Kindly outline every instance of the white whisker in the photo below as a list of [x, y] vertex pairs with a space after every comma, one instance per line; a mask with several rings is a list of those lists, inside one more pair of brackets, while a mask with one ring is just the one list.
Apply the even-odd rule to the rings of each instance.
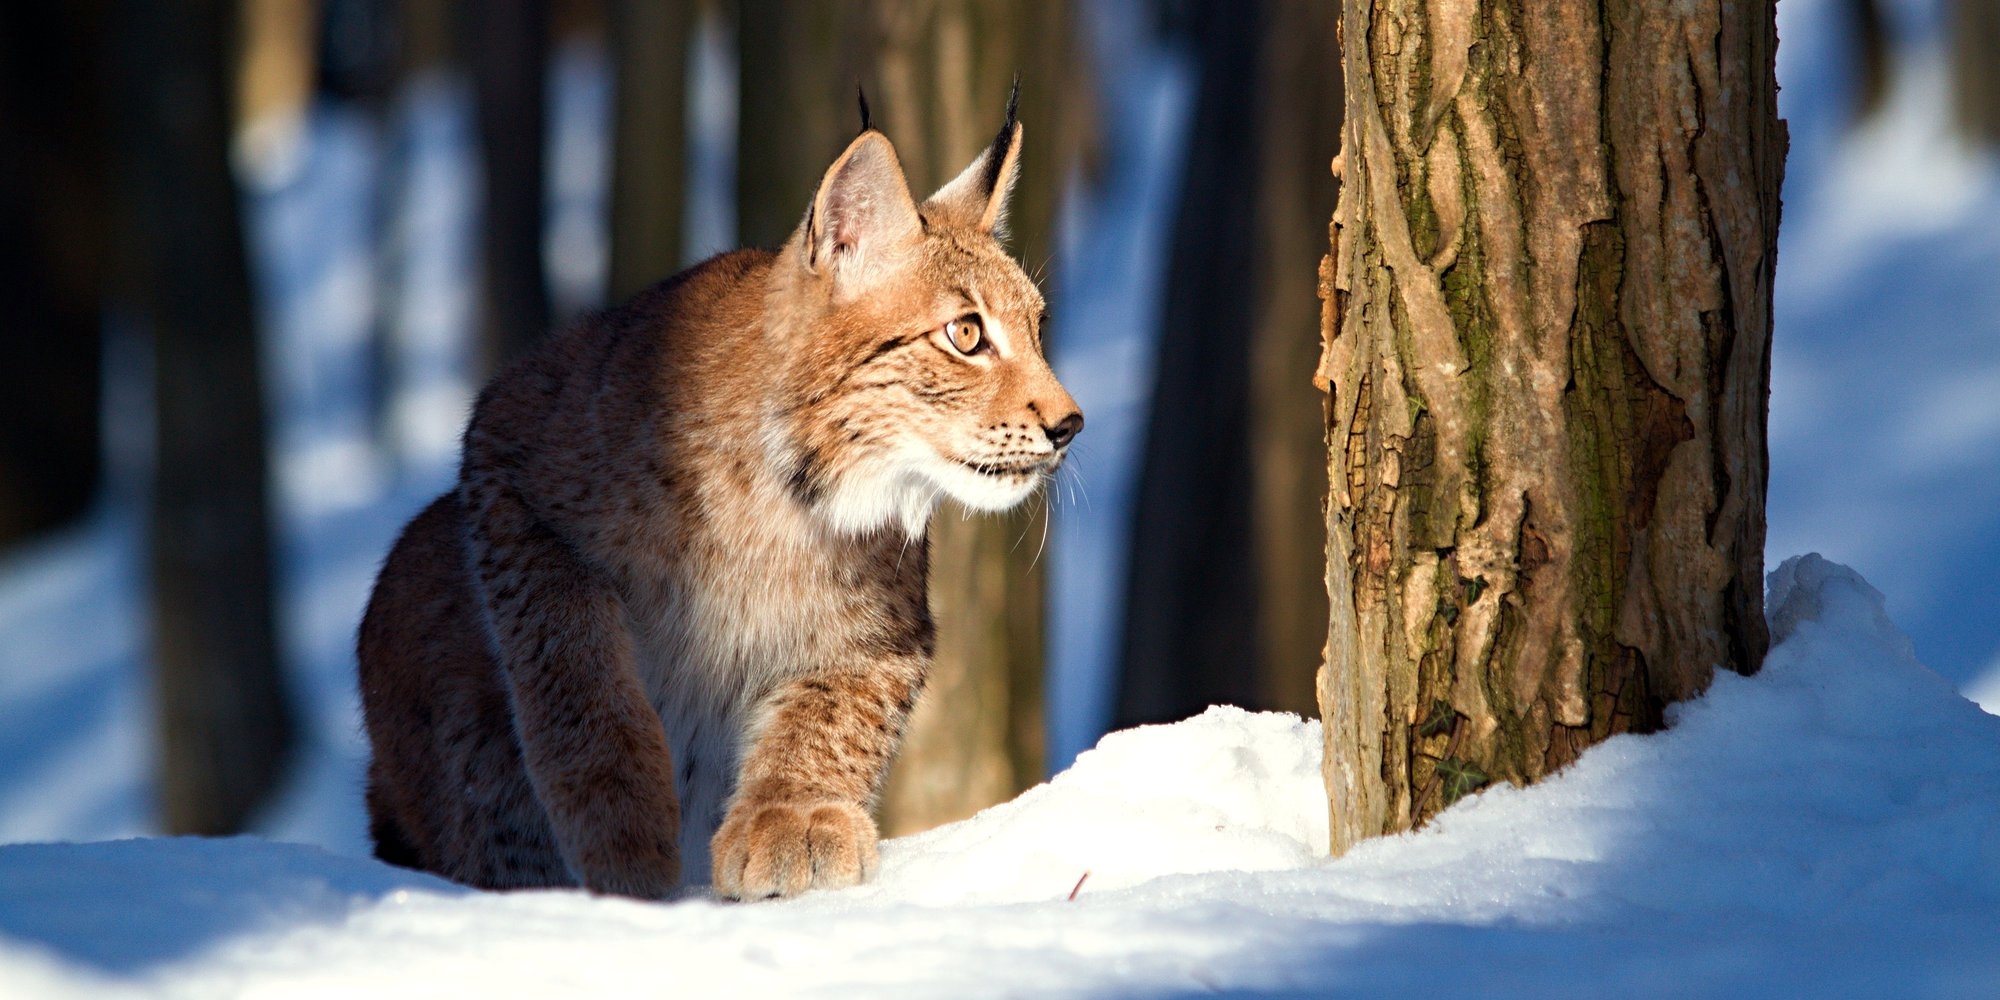
[[1043, 501], [1041, 522], [1042, 528], [1041, 536], [1035, 556], [1031, 560], [1030, 571], [1036, 567], [1047, 545], [1051, 521], [1053, 520], [1046, 493], [1041, 494]]

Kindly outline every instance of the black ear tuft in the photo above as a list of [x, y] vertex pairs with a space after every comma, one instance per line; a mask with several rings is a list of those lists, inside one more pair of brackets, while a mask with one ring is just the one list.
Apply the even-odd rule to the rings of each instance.
[[981, 181], [984, 191], [990, 193], [997, 187], [1008, 152], [1012, 145], [1017, 122], [1020, 77], [1017, 71], [1014, 77], [1007, 105], [1005, 122], [997, 134], [985, 156], [985, 174]]
[[[872, 129], [870, 108], [863, 87], [857, 82], [857, 94], [861, 124], [859, 131], [864, 133]], [[1012, 116], [1010, 110], [1010, 121]]]
[[1017, 118], [1019, 98], [1019, 77], [1017, 73], [1008, 99], [1006, 121], [992, 141], [964, 170], [933, 194], [925, 203], [924, 219], [941, 222], [948, 227], [978, 228], [1003, 239], [1007, 200], [1018, 174], [1017, 165], [1023, 130]]

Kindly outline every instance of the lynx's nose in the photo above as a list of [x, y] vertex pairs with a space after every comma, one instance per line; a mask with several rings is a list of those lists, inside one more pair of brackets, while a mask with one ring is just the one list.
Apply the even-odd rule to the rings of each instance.
[[1054, 425], [1044, 427], [1044, 431], [1053, 447], [1059, 449], [1065, 446], [1083, 427], [1084, 419], [1080, 412], [1073, 411]]

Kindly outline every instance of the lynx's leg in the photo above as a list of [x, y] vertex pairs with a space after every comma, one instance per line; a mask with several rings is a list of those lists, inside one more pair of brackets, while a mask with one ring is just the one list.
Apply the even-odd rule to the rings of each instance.
[[488, 632], [514, 707], [515, 727], [534, 791], [549, 815], [564, 862], [584, 886], [595, 891], [651, 898], [668, 896], [679, 884], [679, 811], [668, 745], [659, 719], [648, 704], [636, 672], [622, 603], [610, 583], [533, 515], [517, 495], [490, 480], [466, 490], [472, 517], [469, 557], [484, 607]]
[[741, 768], [737, 793], [712, 843], [714, 885], [718, 894], [742, 900], [796, 894], [808, 889], [853, 885], [872, 877], [876, 864], [878, 835], [869, 808], [899, 742], [927, 664], [910, 658], [880, 664], [874, 670], [815, 674], [781, 685], [758, 707], [763, 722]]

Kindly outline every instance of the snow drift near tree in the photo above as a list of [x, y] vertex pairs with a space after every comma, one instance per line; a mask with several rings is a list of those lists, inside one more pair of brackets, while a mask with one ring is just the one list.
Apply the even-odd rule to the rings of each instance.
[[[1613, 738], [1537, 788], [1496, 788], [1458, 803], [1422, 832], [1370, 842], [1327, 861], [1315, 723], [1221, 708], [1179, 724], [1115, 733], [1050, 783], [964, 822], [885, 845], [883, 875], [872, 885], [769, 904], [645, 904], [565, 892], [482, 894], [362, 859], [258, 840], [152, 840], [0, 848], [0, 996], [519, 995], [945, 996], [1230, 993], [1330, 996], [2000, 996], [2000, 725], [1915, 661], [1874, 590], [1851, 571], [1808, 555], [1771, 574], [1769, 614], [1778, 642], [1758, 677], [1718, 676], [1708, 696], [1675, 709], [1670, 732]], [[1084, 869], [1092, 873], [1073, 903], [1064, 899]]]

